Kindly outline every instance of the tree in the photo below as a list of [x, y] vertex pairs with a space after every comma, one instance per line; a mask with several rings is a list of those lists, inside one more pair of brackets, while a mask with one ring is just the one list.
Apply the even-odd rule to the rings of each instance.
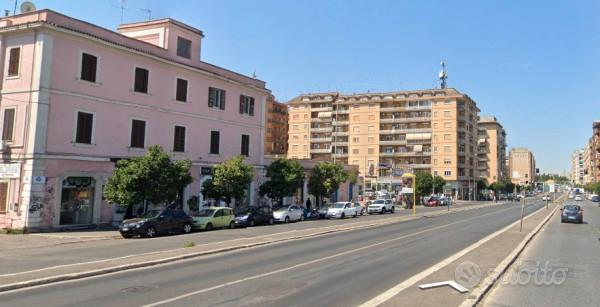
[[421, 197], [432, 194], [433, 184], [433, 178], [431, 174], [427, 172], [420, 172], [416, 174], [416, 179], [415, 177], [416, 183], [416, 191], [415, 191], [417, 196]]
[[191, 183], [193, 179], [190, 173], [191, 161], [187, 159], [172, 161], [168, 154], [164, 152], [161, 146], [154, 145], [148, 148], [147, 152], [144, 156], [136, 157], [118, 161], [113, 173], [109, 178], [104, 191], [104, 195], [109, 202], [125, 206], [141, 203], [146, 200], [156, 204], [168, 204], [173, 202], [179, 197], [181, 197], [180, 193], [185, 187]]
[[339, 185], [349, 179], [348, 172], [345, 171], [342, 165], [329, 162], [321, 162], [316, 164], [312, 171], [308, 185], [309, 192], [316, 197], [317, 203], [317, 207], [319, 207], [321, 197], [329, 196], [339, 189]]
[[446, 185], [446, 181], [440, 176], [436, 175], [434, 176], [433, 177], [432, 182], [433, 190], [434, 190], [439, 193], [443, 193], [444, 187]]
[[213, 170], [213, 178], [204, 182], [202, 188], [204, 195], [208, 196], [208, 198], [221, 199], [230, 205], [232, 198], [240, 202], [245, 198], [247, 188], [252, 181], [254, 170], [253, 166], [244, 162], [244, 156], [239, 156], [225, 161], [220, 164], [215, 166]]
[[270, 179], [262, 184], [259, 191], [261, 196], [267, 195], [269, 198], [278, 200], [279, 204], [282, 205], [284, 197], [293, 195], [304, 180], [305, 175], [303, 166], [297, 160], [281, 158], [274, 161], [268, 166], [266, 176]]

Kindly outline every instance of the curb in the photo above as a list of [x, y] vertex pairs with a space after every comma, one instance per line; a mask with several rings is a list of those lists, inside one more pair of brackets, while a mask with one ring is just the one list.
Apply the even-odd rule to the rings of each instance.
[[[50, 277], [29, 280], [15, 283], [0, 285], [0, 293], [8, 291], [26, 288], [59, 282], [85, 278], [119, 272], [129, 270], [153, 266], [215, 254], [274, 244], [337, 233], [369, 228], [380, 227], [396, 223], [427, 218], [460, 212], [495, 206], [505, 205], [507, 203], [499, 203], [495, 204], [483, 204], [453, 209], [455, 210], [436, 212], [428, 215], [416, 216], [401, 216], [396, 219], [392, 219], [381, 222], [335, 229], [328, 229], [315, 233], [277, 239], [260, 242], [243, 244], [234, 246], [196, 252], [164, 258], [134, 263], [81, 272], [63, 274]], [[174, 250], [168, 250], [167, 252]]]
[[535, 236], [540, 230], [551, 218], [555, 213], [559, 207], [558, 204], [532, 231], [527, 234], [527, 235], [511, 253], [497, 266], [473, 292], [471, 296], [461, 303], [460, 307], [475, 307], [481, 302], [483, 298], [495, 284], [498, 279], [505, 273], [516, 260]]

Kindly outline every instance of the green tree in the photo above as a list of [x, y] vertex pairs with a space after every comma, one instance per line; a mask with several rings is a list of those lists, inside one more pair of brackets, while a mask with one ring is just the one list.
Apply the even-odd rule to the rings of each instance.
[[172, 161], [168, 154], [158, 145], [154, 145], [148, 148], [147, 152], [144, 156], [136, 157], [118, 161], [113, 173], [109, 178], [104, 190], [104, 195], [109, 202], [125, 206], [141, 203], [145, 200], [149, 201], [155, 204], [167, 204], [173, 202], [179, 197], [181, 197], [180, 193], [185, 187], [191, 183], [193, 179], [190, 173], [191, 161], [186, 159]]
[[281, 158], [274, 161], [268, 166], [266, 176], [270, 179], [262, 184], [259, 191], [261, 196], [267, 195], [269, 198], [277, 200], [282, 206], [284, 197], [293, 195], [304, 180], [305, 175], [303, 166], [297, 160]]
[[342, 165], [329, 162], [321, 162], [316, 164], [312, 171], [308, 184], [309, 193], [316, 197], [317, 203], [317, 207], [319, 207], [321, 197], [327, 197], [337, 191], [341, 183], [347, 181], [349, 177], [348, 172], [345, 171]]
[[436, 193], [443, 193], [444, 187], [446, 185], [446, 181], [440, 176], [436, 175], [432, 177], [432, 186]]
[[431, 194], [432, 193], [433, 185], [433, 178], [431, 174], [427, 172], [420, 172], [416, 174], [416, 195], [422, 199], [423, 196], [426, 196]]
[[238, 156], [225, 161], [220, 164], [215, 166], [213, 170], [213, 176], [212, 180], [208, 180], [203, 183], [202, 191], [208, 198], [221, 199], [225, 201], [229, 205], [234, 198], [238, 202], [242, 202], [246, 195], [246, 191], [249, 185], [252, 181], [254, 171], [254, 167], [250, 164], [244, 163], [244, 156]]

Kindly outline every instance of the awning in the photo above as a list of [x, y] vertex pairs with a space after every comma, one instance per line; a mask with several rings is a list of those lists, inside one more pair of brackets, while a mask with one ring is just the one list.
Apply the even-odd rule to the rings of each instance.
[[318, 118], [330, 118], [332, 116], [332, 112], [320, 112], [319, 111]]
[[413, 147], [413, 151], [416, 152], [422, 152], [422, 147], [424, 146], [420, 145], [414, 145]]
[[409, 141], [431, 140], [431, 133], [410, 133], [406, 134], [406, 140]]

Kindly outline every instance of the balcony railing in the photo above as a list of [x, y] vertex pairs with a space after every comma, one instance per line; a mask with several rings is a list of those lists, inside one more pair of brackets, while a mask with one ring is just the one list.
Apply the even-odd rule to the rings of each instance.
[[380, 152], [380, 156], [383, 157], [420, 157], [431, 156], [431, 152], [416, 152], [412, 151], [414, 152]]
[[339, 126], [348, 125], [349, 123], [349, 121], [347, 120], [336, 120], [338, 121], [333, 121], [333, 125]]
[[313, 132], [330, 132], [332, 131], [332, 127], [326, 127], [312, 128], [312, 126], [310, 130]]
[[347, 136], [349, 135], [349, 131], [334, 131], [333, 130], [332, 135], [337, 136]]
[[316, 118], [311, 118], [311, 122], [328, 123], [332, 121], [332, 118], [330, 117], [318, 118], [320, 117], [314, 117]]
[[379, 144], [382, 145], [403, 145], [407, 144], [407, 141], [405, 140], [388, 140], [384, 141], [380, 141]]
[[407, 117], [403, 118], [381, 118], [380, 121], [382, 123], [397, 123], [416, 122], [427, 122], [431, 120], [431, 118], [429, 117]]
[[380, 130], [380, 134], [387, 134], [406, 133], [427, 133], [432, 131], [431, 128], [410, 128], [402, 129], [398, 128], [400, 129], [384, 129]]
[[333, 108], [331, 107], [314, 107], [309, 110], [312, 112], [329, 112], [333, 110]]
[[331, 142], [332, 138], [330, 137], [323, 137], [321, 138], [311, 138], [310, 141], [314, 143], [320, 143], [327, 142]]
[[318, 154], [327, 153], [331, 153], [331, 149], [327, 148], [323, 149], [322, 148], [318, 149], [311, 148], [311, 151], [310, 149], [311, 154]]
[[348, 146], [348, 141], [335, 141], [337, 142], [332, 142], [332, 146], [337, 146], [335, 147], [344, 146]]

